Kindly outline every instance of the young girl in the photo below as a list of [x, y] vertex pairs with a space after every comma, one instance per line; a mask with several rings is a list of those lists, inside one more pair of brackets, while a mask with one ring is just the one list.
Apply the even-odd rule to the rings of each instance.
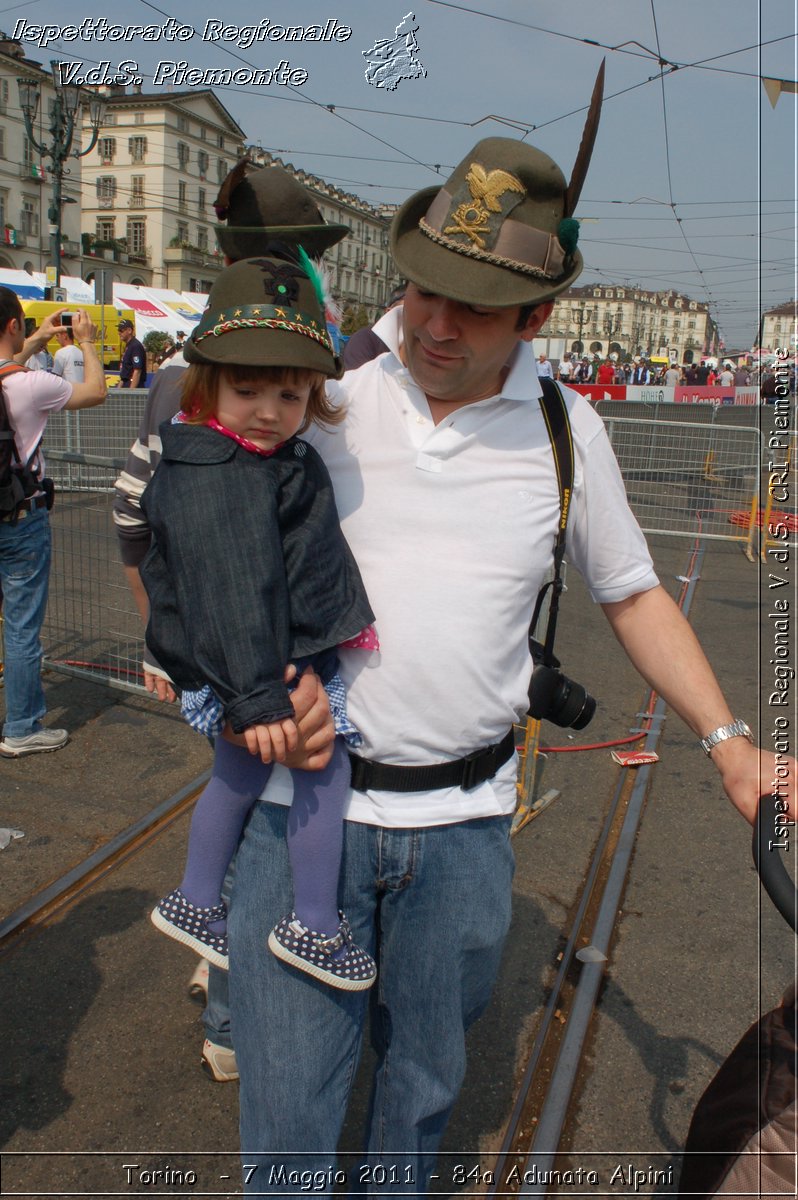
[[225, 270], [211, 291], [208, 309], [183, 350], [188, 363], [179, 420], [161, 428], [163, 457], [141, 501], [155, 540], [141, 568], [151, 607], [146, 643], [178, 687], [202, 710], [190, 722], [202, 728], [215, 704], [235, 734], [245, 734], [246, 748], [216, 737], [213, 773], [194, 810], [184, 881], [152, 911], [153, 924], [219, 966], [227, 967], [226, 908], [220, 895], [224, 873], [236, 849], [248, 813], [265, 785], [273, 765], [296, 747], [296, 726], [285, 674], [289, 662], [299, 674], [310, 665], [328, 690], [337, 733], [330, 765], [321, 772], [293, 770], [294, 796], [288, 823], [288, 847], [294, 879], [294, 911], [278, 923], [268, 941], [277, 957], [340, 989], [361, 990], [372, 985], [377, 971], [371, 957], [353, 943], [346, 919], [337, 906], [343, 806], [350, 779], [345, 736], [357, 745], [358, 735], [346, 718], [335, 648], [343, 642], [370, 645], [368, 627], [373, 618], [358, 571], [339, 526], [329, 476], [316, 451], [296, 437], [314, 421], [336, 423], [341, 417], [325, 398], [324, 380], [341, 374], [325, 325], [319, 282], [309, 261], [275, 257], [241, 261]]

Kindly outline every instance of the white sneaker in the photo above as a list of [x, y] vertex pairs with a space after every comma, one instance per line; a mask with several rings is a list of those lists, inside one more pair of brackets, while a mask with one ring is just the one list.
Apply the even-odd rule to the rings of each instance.
[[67, 731], [62, 729], [42, 729], [22, 737], [5, 736], [0, 743], [0, 755], [11, 758], [24, 756], [37, 753], [55, 751], [66, 745], [69, 736]]
[[207, 960], [203, 958], [199, 958], [198, 964], [191, 977], [188, 984], [188, 991], [191, 998], [203, 1004], [207, 1003], [209, 968], [209, 964]]
[[206, 1039], [203, 1046], [201, 1065], [206, 1074], [215, 1082], [222, 1082], [237, 1081], [239, 1077], [234, 1049], [221, 1046]]

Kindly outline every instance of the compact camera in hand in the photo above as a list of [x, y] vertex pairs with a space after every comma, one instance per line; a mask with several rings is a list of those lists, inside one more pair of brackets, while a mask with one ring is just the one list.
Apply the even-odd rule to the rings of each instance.
[[552, 656], [550, 666], [544, 664], [544, 646], [530, 638], [530, 649], [535, 663], [529, 686], [529, 715], [540, 720], [547, 720], [560, 727], [581, 730], [587, 726], [595, 714], [596, 701], [582, 686], [565, 676], [559, 669], [559, 660]]

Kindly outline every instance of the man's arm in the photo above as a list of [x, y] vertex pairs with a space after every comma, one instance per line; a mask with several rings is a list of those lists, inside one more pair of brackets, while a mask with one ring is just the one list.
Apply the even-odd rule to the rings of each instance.
[[103, 367], [96, 350], [95, 341], [98, 330], [86, 312], [79, 311], [75, 313], [73, 320], [73, 331], [76, 344], [80, 346], [83, 357], [84, 369], [84, 381], [80, 383], [72, 383], [72, 393], [65, 407], [69, 410], [81, 409], [97, 406], [103, 403], [107, 396], [107, 387]]
[[25, 340], [22, 350], [13, 356], [13, 361], [24, 365], [31, 356], [45, 350], [48, 343], [54, 336], [56, 329], [60, 328], [60, 319], [61, 313], [68, 310], [60, 309], [46, 317], [39, 328]]
[[131, 375], [129, 386], [132, 390], [138, 388], [142, 385], [142, 378], [143, 372], [142, 368], [134, 368]]
[[[601, 605], [618, 640], [633, 664], [643, 677], [700, 739], [736, 718], [728, 706], [713, 672], [693, 631], [677, 606], [661, 586], [619, 602]], [[710, 756], [719, 773], [728, 798], [751, 824], [754, 820], [759, 796], [774, 790], [776, 755], [758, 749], [741, 736], [720, 743], [713, 749]], [[798, 763], [788, 758], [789, 775], [780, 787], [781, 798], [789, 802], [791, 814], [796, 812], [796, 782]]]

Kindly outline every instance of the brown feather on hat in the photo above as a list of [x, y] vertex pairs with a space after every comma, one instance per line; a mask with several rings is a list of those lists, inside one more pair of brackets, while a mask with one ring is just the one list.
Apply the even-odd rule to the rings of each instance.
[[391, 225], [390, 240], [392, 254], [400, 272], [421, 288], [466, 304], [505, 307], [544, 303], [570, 287], [583, 269], [583, 259], [576, 247], [579, 225], [570, 218], [589, 164], [599, 120], [604, 70], [603, 63], [597, 80], [570, 187], [556, 163], [544, 153], [519, 140], [497, 137], [481, 140], [458, 165], [443, 188], [427, 188], [410, 197], [398, 211]]

